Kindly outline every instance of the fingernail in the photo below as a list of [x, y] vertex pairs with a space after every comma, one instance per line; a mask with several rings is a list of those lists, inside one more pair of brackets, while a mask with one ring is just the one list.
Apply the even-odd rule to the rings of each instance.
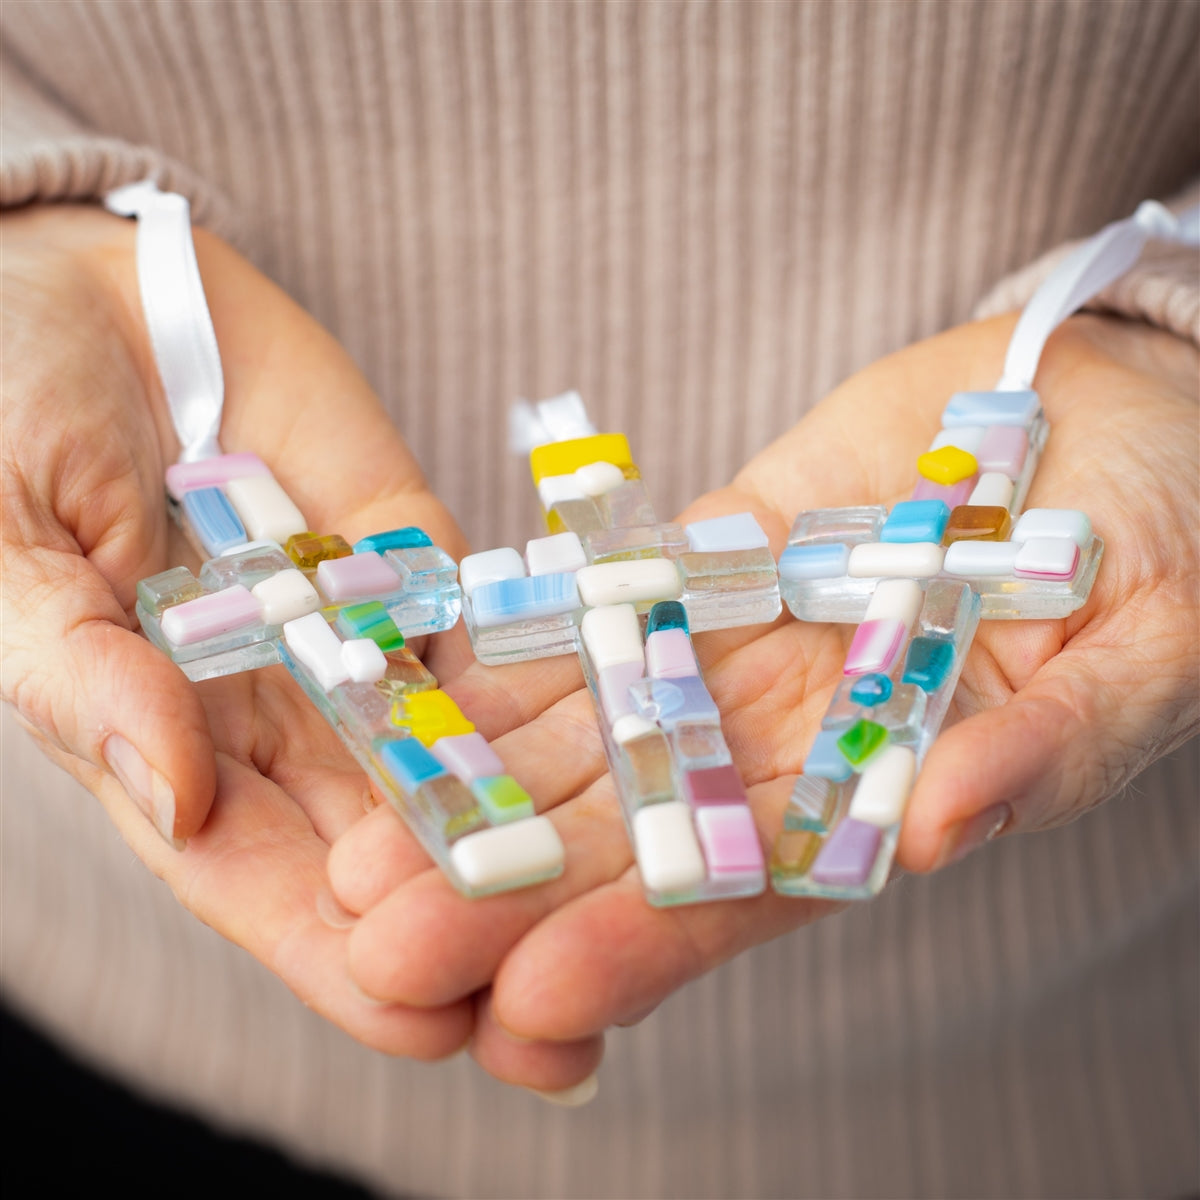
[[318, 915], [327, 926], [338, 930], [354, 927], [359, 917], [341, 904], [334, 894], [330, 886], [327, 884], [322, 886], [317, 895], [315, 906]]
[[648, 1018], [657, 1010], [658, 1004], [654, 1004], [635, 1013], [614, 1022], [619, 1027], [626, 1028], [636, 1026]]
[[174, 832], [176, 803], [173, 789], [164, 776], [150, 767], [134, 746], [122, 736], [114, 734], [105, 739], [102, 751], [106, 763], [140, 809], [151, 821], [161, 836], [178, 851], [186, 845], [185, 839], [175, 839]]
[[598, 1075], [593, 1073], [579, 1083], [568, 1088], [557, 1091], [546, 1091], [532, 1088], [528, 1090], [550, 1103], [563, 1107], [574, 1108], [581, 1107], [591, 1102], [598, 1093]]
[[972, 852], [1001, 835], [1011, 824], [1013, 817], [1012, 809], [1006, 802], [992, 806], [961, 823], [947, 834], [942, 845], [937, 864], [939, 868], [958, 862]]

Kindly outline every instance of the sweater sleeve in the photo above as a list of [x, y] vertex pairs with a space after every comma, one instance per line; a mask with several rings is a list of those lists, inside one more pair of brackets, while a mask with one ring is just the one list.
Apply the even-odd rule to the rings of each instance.
[[192, 205], [193, 219], [230, 240], [237, 241], [237, 224], [232, 207], [222, 194], [188, 167], [154, 148], [103, 135], [44, 88], [10, 52], [0, 48], [0, 209], [38, 202], [82, 202], [99, 200], [110, 188], [152, 177], [163, 187], [187, 196]]
[[[1132, 269], [1086, 306], [1088, 310], [1112, 313], [1139, 320], [1170, 331], [1200, 346], [1200, 250], [1193, 246], [1152, 241]], [[1058, 247], [996, 284], [976, 307], [974, 317], [982, 318], [1021, 308], [1060, 261], [1080, 243], [1072, 242]], [[1200, 203], [1200, 182], [1199, 178], [1181, 193], [1167, 202], [1167, 207], [1178, 214]]]

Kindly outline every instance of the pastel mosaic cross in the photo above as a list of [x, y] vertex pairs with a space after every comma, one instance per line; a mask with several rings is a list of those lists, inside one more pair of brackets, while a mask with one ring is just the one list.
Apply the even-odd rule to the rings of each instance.
[[137, 614], [148, 637], [195, 681], [283, 662], [377, 786], [457, 888], [465, 895], [478, 896], [535, 883], [562, 873], [564, 848], [551, 822], [534, 814], [533, 803], [492, 749], [405, 643], [405, 638], [445, 630], [457, 621], [461, 606], [456, 563], [419, 528], [401, 528], [362, 539], [352, 546], [338, 535], [316, 535], [260, 458], [245, 453], [221, 455], [168, 468], [167, 485], [170, 508], [206, 560], [198, 578], [180, 566], [138, 584]]
[[1018, 517], [1048, 433], [1039, 398], [1032, 390], [958, 393], [943, 412], [942, 429], [917, 464], [920, 479], [912, 498], [893, 506], [815, 510], [798, 515], [779, 563], [782, 593], [793, 615], [809, 621], [860, 622], [845, 661], [842, 676], [794, 790], [770, 863], [773, 885], [786, 894], [852, 899], [872, 896], [888, 877], [904, 812], [920, 766], [942, 723], [980, 619], [1061, 618], [1086, 602], [1104, 548], [1083, 512], [1033, 508]]
[[530, 465], [551, 534], [528, 542], [523, 555], [510, 547], [467, 556], [460, 565], [464, 617], [477, 657], [489, 665], [578, 651], [647, 895], [658, 906], [758, 894], [767, 883], [763, 854], [743, 785], [721, 732], [719, 712], [704, 684], [691, 643], [691, 632], [773, 620], [781, 610], [777, 573], [766, 536], [749, 513], [691, 524], [658, 523], [624, 435], [595, 433], [574, 393], [538, 405], [538, 429]]

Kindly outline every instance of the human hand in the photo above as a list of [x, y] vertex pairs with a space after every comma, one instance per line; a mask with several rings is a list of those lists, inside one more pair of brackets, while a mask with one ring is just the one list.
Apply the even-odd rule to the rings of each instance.
[[[94, 209], [62, 206], [9, 213], [1, 220], [4, 386], [2, 691], [50, 756], [98, 796], [130, 846], [190, 910], [276, 971], [304, 1001], [359, 1038], [390, 1052], [436, 1059], [466, 1043], [474, 1018], [469, 1000], [420, 1010], [374, 1004], [357, 992], [345, 971], [347, 933], [318, 918], [328, 844], [360, 816], [369, 793], [363, 774], [282, 666], [196, 685], [134, 630], [136, 581], [184, 561], [196, 566], [195, 555], [165, 517], [163, 471], [179, 454], [142, 319], [135, 267], [135, 225]], [[420, 525], [455, 556], [465, 549], [453, 521], [429, 493], [418, 469], [348, 356], [316, 323], [227, 246], [197, 230], [197, 251], [224, 364], [227, 400], [221, 439], [228, 450], [257, 450], [317, 529], [350, 538], [407, 523]]]
[[[1085, 317], [1070, 322], [1049, 344], [1038, 383], [1052, 431], [1028, 504], [1083, 509], [1106, 542], [1106, 558], [1090, 603], [1066, 621], [983, 624], [964, 672], [948, 727], [930, 752], [912, 798], [899, 846], [900, 866], [926, 872], [962, 856], [1003, 820], [1006, 833], [1065, 822], [1115, 792], [1152, 759], [1195, 730], [1196, 456], [1196, 351], [1169, 335], [1112, 319]], [[413, 859], [396, 829], [370, 816], [337, 842], [330, 859], [332, 885], [344, 904], [363, 915], [350, 941], [351, 972], [369, 994], [414, 1005], [437, 1004], [482, 988], [473, 1049], [503, 1078], [529, 1081], [520, 1038], [540, 1038], [540, 1068], [554, 1059], [548, 1041], [570, 1045], [646, 1013], [680, 985], [746, 948], [831, 910], [828, 904], [777, 897], [657, 910], [644, 902], [587, 697], [573, 662], [545, 661], [500, 668], [473, 666], [443, 680], [544, 807], [549, 805], [567, 846], [567, 871], [558, 882], [482, 902], [464, 902]], [[806, 419], [747, 466], [731, 487], [698, 501], [685, 520], [751, 508], [780, 551], [792, 519], [802, 509], [904, 500], [916, 482], [916, 456], [927, 448], [951, 392], [994, 385], [1014, 322], [1009, 318], [956, 329], [882, 361], [843, 384]], [[773, 626], [699, 635], [696, 644], [767, 845], [778, 832], [786, 799], [838, 678], [853, 626], [808, 625], [785, 617]], [[578, 1078], [563, 1067], [556, 1075], [558, 1087]]]

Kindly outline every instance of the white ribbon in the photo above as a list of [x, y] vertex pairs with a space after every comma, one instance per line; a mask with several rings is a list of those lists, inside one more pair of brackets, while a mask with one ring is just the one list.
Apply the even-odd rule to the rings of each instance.
[[1005, 362], [1003, 376], [996, 390], [1031, 390], [1044, 345], [1057, 326], [1131, 268], [1138, 259], [1149, 240], [1155, 239], [1194, 244], [1200, 241], [1200, 207], [1177, 218], [1158, 202], [1144, 201], [1132, 216], [1108, 225], [1066, 257], [1036, 291], [1023, 310], [1011, 340]]
[[194, 461], [221, 454], [218, 438], [224, 395], [223, 375], [218, 347], [196, 260], [188, 201], [181, 195], [161, 192], [153, 181], [148, 180], [116, 189], [105, 196], [105, 208], [118, 215], [138, 218], [137, 270], [143, 310], [157, 366], [182, 449], [180, 461]]

